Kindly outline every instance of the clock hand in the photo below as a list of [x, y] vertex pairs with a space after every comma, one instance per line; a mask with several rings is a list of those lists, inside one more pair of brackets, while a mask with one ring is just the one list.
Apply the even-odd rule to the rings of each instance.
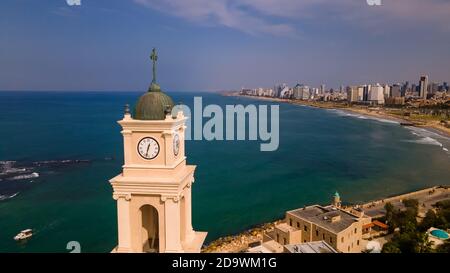
[[146, 157], [148, 157], [149, 147], [150, 149], [150, 144], [147, 146]]

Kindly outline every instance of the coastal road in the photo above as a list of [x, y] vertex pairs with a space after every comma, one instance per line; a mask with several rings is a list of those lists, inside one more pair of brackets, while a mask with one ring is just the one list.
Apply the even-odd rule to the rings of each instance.
[[[405, 198], [405, 195], [401, 195], [397, 197], [388, 198], [390, 203], [397, 209], [404, 209], [404, 205], [401, 201], [404, 199], [417, 199], [419, 202], [419, 215], [424, 216], [427, 211], [432, 208], [435, 203], [445, 200], [450, 199], [450, 188], [433, 188], [428, 191], [424, 191], [414, 192], [409, 194]], [[378, 200], [376, 201], [367, 203], [361, 206], [365, 214], [372, 217], [372, 218], [376, 218], [384, 216], [386, 212], [384, 208], [386, 201], [382, 200]]]

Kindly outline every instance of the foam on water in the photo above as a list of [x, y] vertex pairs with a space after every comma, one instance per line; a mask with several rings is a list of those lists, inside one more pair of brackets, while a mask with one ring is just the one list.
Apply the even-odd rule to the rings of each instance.
[[427, 136], [428, 137], [424, 137], [417, 140], [406, 140], [407, 142], [418, 143], [416, 144], [433, 145], [442, 147], [444, 145], [435, 139]]
[[34, 172], [30, 174], [28, 174], [20, 175], [12, 177], [7, 178], [7, 180], [21, 180], [33, 178], [37, 178], [39, 177], [39, 173], [35, 172]]
[[[445, 142], [450, 142], [450, 138], [439, 134], [435, 132], [423, 128], [413, 127], [404, 127], [411, 131], [412, 135], [419, 137], [419, 139], [409, 140], [403, 140], [406, 142], [410, 142], [423, 145], [432, 145], [442, 147], [443, 152], [449, 152], [448, 148], [441, 142]], [[399, 122], [392, 120], [375, 117], [371, 116], [348, 112], [343, 110], [335, 109], [327, 109], [327, 110], [336, 114], [343, 117], [349, 117], [361, 119], [366, 119], [373, 120], [385, 123], [396, 124], [401, 124]], [[443, 139], [440, 141], [437, 139]]]
[[393, 120], [376, 117], [373, 116], [360, 114], [348, 112], [343, 110], [333, 109], [327, 109], [328, 111], [333, 112], [338, 115], [340, 116], [347, 117], [351, 117], [361, 119], [366, 119], [373, 120], [385, 123], [395, 124], [399, 124], [399, 122]]
[[448, 144], [449, 142], [450, 144], [450, 138], [446, 136], [437, 133], [423, 128], [413, 127], [408, 127], [412, 135], [413, 135], [420, 138], [419, 139], [411, 140], [405, 140], [408, 142], [425, 145], [432, 145], [442, 147], [442, 150], [448, 154], [449, 150], [445, 145], [444, 143]]
[[18, 192], [16, 193], [15, 193], [11, 195], [0, 195], [0, 201], [2, 201], [14, 198], [16, 196], [20, 193]]

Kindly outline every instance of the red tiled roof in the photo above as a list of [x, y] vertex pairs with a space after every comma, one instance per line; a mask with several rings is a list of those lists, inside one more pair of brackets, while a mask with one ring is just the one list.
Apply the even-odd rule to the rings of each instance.
[[388, 225], [385, 224], [377, 220], [374, 220], [372, 223], [377, 226], [383, 229], [388, 229]]

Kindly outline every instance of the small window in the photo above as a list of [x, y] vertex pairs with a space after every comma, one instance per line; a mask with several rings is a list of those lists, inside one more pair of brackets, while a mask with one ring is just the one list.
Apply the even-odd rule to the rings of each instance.
[[322, 239], [325, 240], [325, 233], [322, 234]]
[[333, 241], [331, 237], [330, 237], [329, 241], [331, 242], [329, 243], [333, 243]]
[[319, 234], [319, 231], [317, 229], [316, 231], [316, 235], [318, 238]]
[[341, 243], [345, 242], [344, 241], [344, 237], [341, 237]]
[[276, 234], [276, 241], [279, 242], [279, 234]]
[[286, 239], [287, 238], [283, 238], [283, 245], [286, 245], [287, 244]]
[[357, 240], [357, 244], [359, 247], [359, 240]]
[[297, 228], [300, 228], [300, 224], [301, 223], [297, 222]]
[[[292, 226], [292, 219], [289, 219], [289, 225]], [[356, 231], [355, 230], [355, 232], [356, 232]]]
[[348, 246], [348, 251], [350, 251], [350, 246]]
[[357, 232], [357, 228], [356, 227], [354, 231], [356, 235]]
[[307, 231], [307, 226], [305, 224], [304, 229], [304, 231]]

